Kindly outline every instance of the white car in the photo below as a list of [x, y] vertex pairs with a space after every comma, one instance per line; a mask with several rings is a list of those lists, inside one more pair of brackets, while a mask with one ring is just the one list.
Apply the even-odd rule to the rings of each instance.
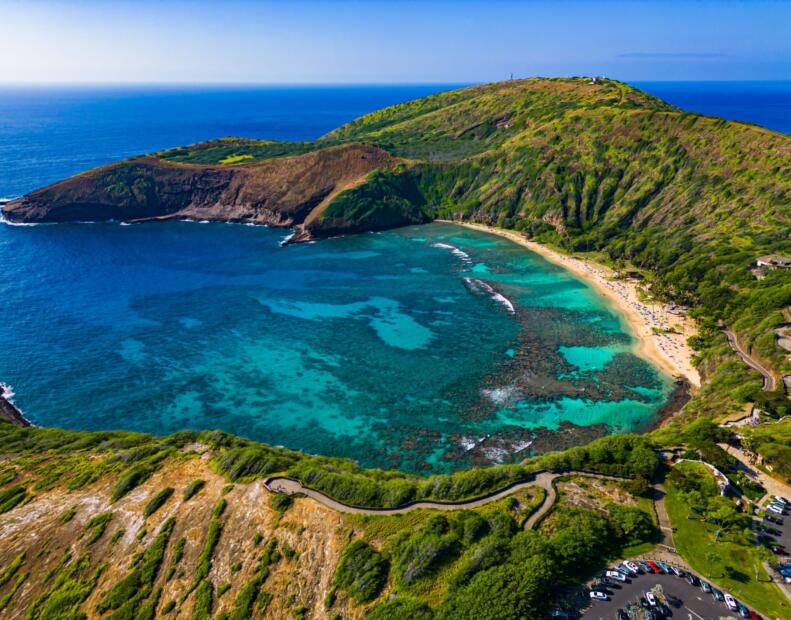
[[789, 501], [782, 497], [778, 496], [773, 496], [773, 500], [776, 502], [785, 506], [789, 506], [790, 505]]
[[619, 571], [615, 570], [608, 570], [604, 573], [606, 577], [617, 580], [617, 581], [626, 582], [628, 578], [624, 574]]
[[651, 592], [649, 591], [645, 593], [645, 597], [649, 604], [653, 607], [657, 605], [657, 601], [655, 595]]
[[590, 594], [590, 598], [594, 600], [607, 601], [609, 598], [607, 594], [603, 592], [597, 591], [591, 591]]
[[729, 594], [725, 593], [724, 596], [727, 607], [732, 611], [738, 611], [738, 604], [734, 598]]
[[621, 572], [625, 574], [628, 574], [632, 576], [636, 576], [637, 572], [633, 570], [623, 562], [615, 567]]
[[641, 571], [640, 567], [636, 564], [630, 561], [624, 561], [624, 565], [634, 572], [635, 574], [639, 574]]
[[784, 513], [782, 509], [778, 507], [773, 505], [766, 506], [766, 510], [774, 513], [779, 515], [783, 515]]
[[671, 566], [671, 569], [674, 574], [678, 577], [681, 577], [683, 574], [681, 570], [674, 566]]

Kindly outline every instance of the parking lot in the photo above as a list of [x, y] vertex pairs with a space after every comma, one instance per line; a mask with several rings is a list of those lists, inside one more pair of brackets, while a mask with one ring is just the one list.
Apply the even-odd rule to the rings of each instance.
[[[791, 517], [787, 510], [781, 515], [766, 511], [764, 505], [762, 515], [768, 514], [774, 517], [782, 519], [783, 523], [780, 525], [768, 522], [762, 518], [762, 524], [780, 531], [780, 535], [776, 535], [770, 534], [771, 538], [778, 544], [784, 547], [787, 551], [791, 551]], [[788, 559], [788, 554], [778, 556], [779, 560]]]
[[717, 601], [712, 595], [688, 583], [686, 579], [667, 574], [642, 574], [631, 579], [631, 583], [620, 584], [620, 588], [613, 587], [609, 588], [610, 600], [593, 602], [590, 608], [581, 615], [585, 620], [613, 620], [617, 618], [617, 609], [625, 610], [630, 603], [640, 608], [639, 599], [656, 585], [660, 585], [669, 602], [677, 599], [678, 605], [669, 604], [674, 619], [689, 620], [702, 620], [717, 619], [724, 616], [738, 617], [738, 613], [730, 612], [724, 602]]

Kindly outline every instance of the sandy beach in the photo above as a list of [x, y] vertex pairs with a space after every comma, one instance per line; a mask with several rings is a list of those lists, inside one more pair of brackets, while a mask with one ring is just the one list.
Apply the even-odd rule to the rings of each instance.
[[700, 376], [692, 363], [693, 351], [685, 341], [698, 331], [695, 322], [684, 314], [671, 311], [671, 306], [657, 301], [647, 302], [640, 299], [640, 282], [629, 279], [616, 279], [612, 270], [605, 266], [593, 262], [562, 254], [543, 245], [526, 239], [516, 232], [480, 224], [447, 221], [500, 236], [519, 244], [540, 255], [547, 260], [565, 268], [592, 286], [615, 306], [625, 318], [637, 340], [636, 353], [675, 377], [684, 377], [691, 385], [693, 390], [700, 387]]

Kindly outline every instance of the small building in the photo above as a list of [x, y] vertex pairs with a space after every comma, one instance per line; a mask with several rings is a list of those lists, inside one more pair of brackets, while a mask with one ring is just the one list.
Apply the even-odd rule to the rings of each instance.
[[768, 255], [761, 256], [756, 259], [756, 266], [760, 268], [775, 269], [791, 269], [791, 258], [776, 254], [770, 254]]

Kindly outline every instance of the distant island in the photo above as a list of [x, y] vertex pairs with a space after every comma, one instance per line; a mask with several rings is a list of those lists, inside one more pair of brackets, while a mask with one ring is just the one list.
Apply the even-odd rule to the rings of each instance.
[[[114, 431], [85, 432], [29, 427], [9, 397], [0, 399], [0, 609], [30, 619], [59, 617], [236, 619], [254, 617], [408, 619], [595, 617], [590, 600], [624, 595], [656, 608], [673, 605], [675, 583], [733, 615], [753, 609], [769, 618], [791, 618], [782, 562], [789, 507], [779, 496], [791, 497], [791, 361], [788, 354], [791, 295], [791, 137], [761, 127], [685, 112], [624, 83], [606, 78], [520, 79], [441, 93], [364, 115], [314, 142], [294, 143], [225, 138], [164, 151], [91, 170], [12, 201], [1, 208], [10, 223], [190, 219], [247, 223], [294, 229], [289, 244], [446, 219], [511, 237], [586, 278], [623, 309], [654, 360], [687, 382], [692, 393], [662, 425], [645, 434], [602, 437], [582, 446], [530, 457], [521, 462], [430, 476], [361, 467], [346, 459], [310, 455], [204, 429], [162, 436]], [[713, 586], [739, 598], [732, 613], [711, 594]], [[673, 315], [665, 324], [651, 318], [658, 312]], [[661, 573], [666, 589], [651, 587]]]

